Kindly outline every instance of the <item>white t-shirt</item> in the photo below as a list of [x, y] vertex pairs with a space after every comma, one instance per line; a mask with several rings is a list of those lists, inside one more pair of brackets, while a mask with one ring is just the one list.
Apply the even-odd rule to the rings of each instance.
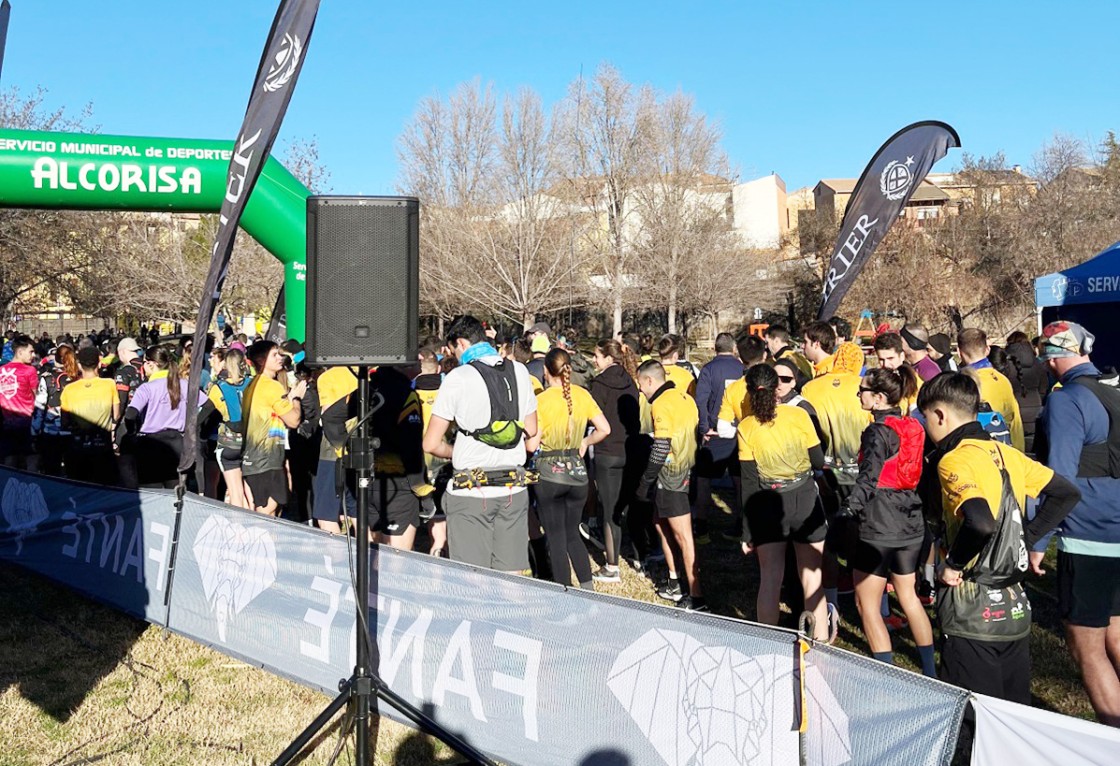
[[[490, 399], [486, 385], [479, 372], [469, 365], [460, 365], [447, 374], [440, 386], [432, 410], [433, 415], [455, 423], [461, 431], [456, 434], [451, 465], [457, 470], [481, 469], [488, 470], [512, 469], [523, 465], [527, 456], [523, 437], [517, 446], [509, 449], [501, 449], [487, 445], [463, 433], [462, 429], [473, 431], [484, 428], [491, 422]], [[519, 404], [518, 420], [523, 421], [538, 409], [529, 372], [523, 364], [508, 359], [514, 366]], [[511, 491], [504, 487], [488, 487], [474, 490], [448, 489], [453, 494], [493, 497], [507, 495]], [[502, 359], [494, 354], [477, 361], [494, 366]]]

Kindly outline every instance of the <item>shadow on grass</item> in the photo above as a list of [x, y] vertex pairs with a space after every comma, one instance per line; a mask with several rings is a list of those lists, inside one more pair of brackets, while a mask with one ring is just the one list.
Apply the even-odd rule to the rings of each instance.
[[92, 690], [127, 657], [133, 645], [147, 627], [147, 623], [95, 603], [66, 588], [14, 565], [0, 562], [0, 579], [4, 584], [4, 598], [0, 600], [0, 692], [17, 685], [20, 695], [59, 723], [65, 723]]

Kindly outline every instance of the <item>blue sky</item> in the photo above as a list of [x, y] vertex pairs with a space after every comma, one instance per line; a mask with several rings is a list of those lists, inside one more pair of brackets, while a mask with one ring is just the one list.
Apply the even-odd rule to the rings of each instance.
[[[582, 2], [378, 2], [374, 0], [323, 0], [306, 63], [281, 133], [277, 155], [287, 139], [317, 137], [334, 193], [383, 194], [396, 193], [398, 136], [422, 99], [477, 77], [506, 92], [528, 85], [553, 104], [571, 81], [608, 60], [631, 82], [692, 93], [699, 109], [721, 123], [725, 150], [744, 181], [776, 171], [791, 191], [825, 177], [857, 177], [880, 144], [901, 126], [920, 119], [943, 119], [958, 129], [964, 150], [979, 156], [1004, 151], [1009, 163], [1029, 166], [1034, 152], [1057, 131], [1094, 142], [1119, 126], [1120, 83], [1107, 39], [1120, 21], [1120, 3], [962, 2], [920, 3], [882, 2]], [[232, 138], [237, 129], [276, 4], [273, 0], [109, 0], [11, 0], [13, 9], [0, 87], [46, 88], [48, 107], [93, 105], [93, 121], [103, 133], [196, 138]], [[934, 170], [948, 170], [961, 159], [956, 150]]]

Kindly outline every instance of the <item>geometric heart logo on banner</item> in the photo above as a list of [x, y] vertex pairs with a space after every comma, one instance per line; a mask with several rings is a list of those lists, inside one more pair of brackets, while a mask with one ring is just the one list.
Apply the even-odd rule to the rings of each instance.
[[[609, 672], [607, 685], [668, 766], [715, 766], [719, 764], [798, 763], [798, 736], [794, 726], [793, 653], [785, 657], [772, 654], [750, 657], [726, 646], [706, 647], [690, 635], [678, 631], [651, 629], [621, 652]], [[807, 687], [812, 698], [828, 698], [832, 703], [817, 707], [821, 715], [830, 707], [826, 732], [832, 753], [847, 753], [847, 718], [815, 669], [810, 669]], [[824, 758], [838, 765], [848, 758]]]
[[193, 551], [198, 563], [205, 595], [216, 617], [219, 639], [225, 642], [227, 626], [233, 616], [239, 613], [255, 598], [270, 587], [275, 582], [277, 571], [276, 551], [273, 540], [264, 529], [247, 527], [230, 521], [219, 515], [210, 515], [202, 525], [193, 545]]
[[0, 497], [0, 510], [10, 529], [15, 533], [16, 555], [20, 555], [22, 550], [22, 538], [31, 532], [49, 517], [49, 511], [40, 487], [33, 482], [22, 482], [15, 478], [9, 478]]

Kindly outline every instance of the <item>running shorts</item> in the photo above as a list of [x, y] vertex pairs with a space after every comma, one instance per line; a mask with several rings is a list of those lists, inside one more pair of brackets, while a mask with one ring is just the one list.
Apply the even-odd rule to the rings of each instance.
[[765, 490], [756, 494], [751, 500], [745, 519], [750, 531], [752, 544], [756, 546], [790, 541], [798, 543], [816, 543], [824, 540], [828, 529], [823, 506], [820, 501], [815, 483], [809, 478], [781, 491]]
[[218, 446], [215, 450], [215, 457], [219, 463], [222, 471], [240, 470], [242, 453], [239, 449], [235, 450]]
[[449, 554], [452, 559], [481, 567], [508, 572], [519, 572], [529, 569], [528, 550], [528, 492], [523, 488], [511, 488], [508, 493], [495, 497], [483, 497], [476, 494], [446, 493], [443, 499], [443, 507], [447, 518]]
[[409, 527], [416, 528], [420, 527], [420, 501], [413, 492], [407, 478], [403, 477], [377, 477], [370, 490], [370, 502], [371, 516], [376, 512], [377, 518], [374, 527], [374, 531], [391, 536], [398, 536], [406, 533]]
[[1031, 671], [1030, 654], [1030, 637], [1009, 641], [982, 641], [954, 636], [944, 636], [940, 646], [941, 658], [938, 675], [940, 680], [974, 692], [1010, 701], [1029, 705], [1031, 701], [1030, 688]]
[[1059, 550], [1057, 565], [1057, 584], [1060, 616], [1072, 625], [1107, 629], [1112, 618], [1120, 615], [1120, 558], [1070, 553]]
[[681, 492], [669, 490], [659, 487], [654, 495], [654, 506], [657, 519], [668, 519], [690, 515], [689, 493], [685, 491]]
[[848, 561], [851, 568], [870, 575], [885, 578], [889, 575], [911, 575], [917, 571], [921, 556], [922, 540], [901, 545], [862, 540], [858, 540], [853, 546]]
[[274, 499], [279, 509], [287, 505], [289, 498], [289, 492], [286, 473], [282, 468], [268, 471], [259, 474], [247, 475], [243, 477], [251, 492], [254, 506], [261, 509], [266, 506], [269, 499]]

